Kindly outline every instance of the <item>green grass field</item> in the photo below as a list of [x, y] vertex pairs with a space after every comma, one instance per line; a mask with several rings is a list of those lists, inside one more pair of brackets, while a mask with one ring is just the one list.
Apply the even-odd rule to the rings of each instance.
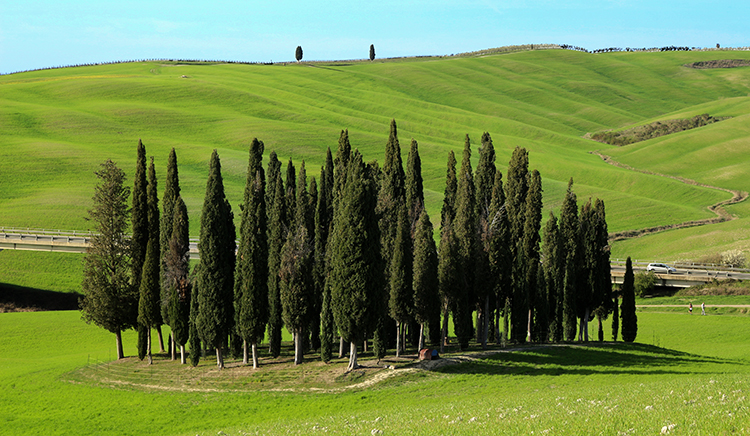
[[[260, 370], [245, 369], [233, 362], [220, 374], [210, 356], [196, 368], [182, 366], [159, 355], [152, 367], [131, 358], [113, 364], [114, 336], [101, 329], [84, 324], [77, 312], [0, 313], [0, 424], [3, 434], [189, 435], [308, 434], [410, 434], [499, 434], [659, 434], [662, 428], [674, 424], [671, 434], [745, 434], [750, 433], [747, 382], [750, 371], [750, 319], [746, 316], [690, 316], [685, 313], [640, 313], [637, 344], [599, 344], [525, 348], [485, 356], [473, 361], [431, 370], [419, 369], [407, 359], [387, 359], [397, 370], [378, 369], [373, 361], [365, 357], [367, 369], [343, 376], [344, 360], [323, 366], [311, 355], [298, 369], [289, 364], [289, 355], [276, 361], [262, 356]], [[135, 335], [131, 331], [124, 335], [127, 355], [134, 355]], [[391, 375], [369, 387], [345, 387]]]
[[[635, 167], [733, 189], [745, 189], [750, 85], [750, 69], [699, 70], [686, 68], [682, 64], [722, 57], [750, 58], [747, 52], [614, 53], [597, 55], [561, 50], [541, 50], [469, 57], [408, 59], [395, 62], [314, 63], [295, 65], [177, 64], [169, 62], [144, 62], [38, 71], [0, 77], [0, 187], [0, 226], [86, 230], [89, 226], [85, 220], [99, 163], [110, 157], [132, 175], [137, 141], [140, 137], [156, 160], [158, 176], [163, 178], [169, 148], [177, 149], [182, 188], [191, 218], [191, 233], [196, 236], [211, 149], [220, 151], [229, 200], [237, 210], [245, 178], [248, 144], [254, 136], [266, 142], [266, 154], [275, 149], [282, 160], [306, 161], [309, 175], [316, 175], [328, 146], [335, 148], [340, 130], [349, 128], [351, 141], [368, 160], [382, 159], [391, 117], [397, 119], [404, 158], [411, 138], [419, 141], [425, 181], [427, 207], [435, 223], [442, 199], [447, 152], [454, 149], [459, 155], [467, 132], [475, 142], [473, 159], [478, 156], [476, 145], [483, 131], [491, 132], [498, 155], [497, 166], [504, 172], [514, 146], [529, 148], [531, 167], [542, 171], [546, 210], [557, 210], [569, 178], [573, 177], [580, 201], [596, 196], [606, 201], [610, 232], [641, 228], [713, 217], [707, 206], [730, 197], [726, 192], [682, 184], [678, 181], [612, 167], [588, 152], [597, 149]], [[616, 257], [684, 258], [700, 251], [722, 251], [732, 247], [749, 248], [750, 235], [735, 236], [746, 226], [744, 204], [731, 208], [740, 220], [706, 228], [692, 229], [615, 244]], [[587, 133], [706, 113], [734, 118], [713, 125], [617, 149], [582, 138]], [[700, 237], [700, 245], [685, 240]]]

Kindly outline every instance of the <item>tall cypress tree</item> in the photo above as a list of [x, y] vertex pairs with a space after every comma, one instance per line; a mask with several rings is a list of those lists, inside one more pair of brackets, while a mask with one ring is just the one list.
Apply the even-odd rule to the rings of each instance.
[[470, 136], [466, 135], [460, 171], [457, 175], [456, 216], [453, 225], [458, 243], [458, 282], [460, 287], [453, 309], [454, 327], [461, 349], [466, 349], [472, 335], [472, 316], [475, 299], [474, 292], [475, 279], [472, 266], [477, 254], [475, 203], [475, 190], [471, 160]]
[[419, 349], [424, 348], [424, 334], [425, 326], [436, 318], [439, 325], [440, 308], [438, 272], [438, 259], [433, 232], [433, 228], [426, 210], [422, 209], [416, 228], [414, 240], [413, 279], [412, 288], [413, 292], [414, 316], [420, 326]]
[[173, 208], [172, 227], [168, 249], [164, 257], [163, 284], [169, 285], [169, 319], [175, 346], [180, 346], [181, 363], [185, 365], [185, 346], [190, 336], [189, 316], [190, 318], [191, 286], [189, 275], [190, 270], [189, 259], [190, 255], [189, 224], [187, 211], [184, 201], [178, 195]]
[[571, 341], [575, 339], [576, 329], [577, 299], [576, 292], [579, 264], [579, 223], [576, 194], [572, 190], [572, 177], [569, 182], [565, 198], [562, 206], [560, 220], [560, 236], [565, 258], [563, 278], [563, 322], [564, 340]]
[[634, 277], [631, 258], [629, 256], [626, 261], [626, 269], [622, 289], [622, 301], [621, 312], [622, 328], [621, 330], [622, 340], [626, 342], [632, 342], [636, 339], [638, 327], [637, 322], [634, 283]]
[[[537, 305], [542, 308], [546, 307], [546, 293], [541, 292], [537, 286], [538, 281], [539, 255], [540, 235], [542, 212], [542, 186], [540, 173], [535, 169], [530, 175], [529, 188], [526, 199], [526, 208], [524, 222], [523, 254], [525, 266], [525, 294], [519, 298], [519, 307], [528, 314], [526, 320], [527, 340], [531, 340], [533, 318], [535, 317], [534, 312], [540, 309]], [[540, 293], [545, 295], [544, 299], [537, 298]]]
[[134, 186], [132, 192], [132, 203], [131, 212], [132, 234], [130, 240], [132, 274], [131, 272], [132, 283], [137, 292], [140, 288], [140, 283], [149, 237], [148, 205], [146, 155], [145, 147], [139, 138], [137, 149], [137, 160], [134, 181]]
[[[322, 285], [323, 281], [318, 281], [317, 262], [317, 235], [316, 216], [319, 193], [316, 178], [312, 177], [310, 183], [308, 193], [308, 199], [309, 203], [307, 211], [308, 215], [310, 234], [309, 236], [312, 248], [311, 283], [311, 307], [309, 320], [310, 324], [306, 330], [309, 334], [309, 344], [311, 349], [315, 350], [319, 350], [320, 344], [320, 317], [322, 309], [322, 298], [323, 294]], [[321, 169], [321, 176], [323, 176], [323, 169]]]
[[454, 304], [456, 292], [458, 288], [456, 274], [456, 244], [455, 233], [452, 228], [455, 217], [457, 185], [456, 160], [454, 152], [450, 150], [448, 158], [446, 176], [446, 183], [441, 214], [441, 239], [439, 251], [439, 278], [442, 316], [441, 341], [440, 347], [442, 353], [447, 340], [449, 313]]
[[297, 183], [296, 204], [294, 218], [286, 241], [282, 249], [281, 263], [279, 272], [282, 309], [282, 315], [285, 324], [294, 335], [295, 351], [295, 364], [302, 364], [303, 354], [303, 338], [306, 333], [305, 329], [309, 326], [310, 312], [312, 301], [312, 287], [313, 243], [309, 229], [309, 202], [307, 189], [305, 165], [304, 160], [301, 166]]
[[233, 223], [231, 207], [225, 196], [218, 153], [214, 150], [211, 156], [209, 174], [201, 219], [199, 250], [201, 254], [194, 282], [195, 297], [198, 305], [198, 311], [195, 323], [197, 331], [204, 343], [216, 349], [217, 365], [222, 370], [224, 366], [223, 349], [233, 326], [233, 293], [235, 258], [235, 229]]
[[595, 248], [596, 255], [595, 260], [594, 299], [597, 305], [594, 311], [598, 321], [598, 337], [599, 341], [604, 341], [603, 322], [613, 310], [611, 293], [612, 294], [610, 263], [610, 252], [608, 236], [608, 229], [604, 202], [597, 198], [594, 204]]
[[330, 279], [331, 289], [331, 300], [335, 323], [342, 335], [350, 344], [350, 360], [347, 371], [357, 368], [357, 343], [364, 339], [364, 332], [373, 327], [379, 314], [373, 313], [372, 306], [377, 303], [378, 295], [382, 293], [383, 285], [383, 271], [379, 248], [380, 238], [375, 210], [377, 198], [374, 180], [368, 176], [360, 154], [355, 151], [349, 163], [346, 182], [334, 214], [334, 222], [330, 245], [331, 259]]
[[[381, 238], [381, 245], [384, 269], [384, 274], [386, 278], [382, 295], [385, 307], [390, 307], [389, 298], [392, 293], [390, 288], [391, 276], [394, 272], [390, 268], [395, 248], [397, 233], [399, 209], [405, 204], [405, 175], [402, 163], [400, 146], [397, 134], [397, 128], [395, 120], [391, 120], [389, 137], [386, 145], [385, 156], [378, 195], [377, 211]], [[375, 346], [377, 356], [385, 353], [382, 340], [390, 335], [391, 327], [396, 327], [396, 322], [391, 318], [390, 313], [385, 313], [375, 333], [376, 337]], [[411, 257], [409, 244], [409, 259]]]
[[526, 339], [527, 315], [526, 288], [527, 280], [527, 268], [528, 264], [523, 247], [525, 214], [526, 210], [526, 197], [528, 193], [528, 153], [525, 148], [516, 147], [509, 163], [506, 186], [506, 208], [509, 223], [512, 259], [512, 285], [510, 318], [511, 316], [511, 339], [516, 342], [522, 342]]
[[164, 322], [162, 315], [161, 288], [161, 264], [162, 255], [161, 251], [160, 218], [160, 214], [158, 202], [158, 187], [155, 170], [154, 159], [155, 158], [151, 157], [148, 169], [147, 203], [148, 207], [149, 233], [149, 241], [154, 240], [157, 259], [156, 270], [157, 275], [155, 289], [151, 290], [155, 295], [154, 307], [150, 309], [154, 315], [154, 322], [153, 326], [157, 331], [159, 342], [160, 352], [165, 352], [164, 344], [161, 327]]
[[84, 258], [82, 287], [84, 296], [80, 300], [81, 316], [86, 323], [93, 323], [116, 335], [117, 359], [124, 358], [121, 332], [136, 325], [138, 312], [138, 289], [134, 288], [130, 282], [130, 254], [125, 236], [129, 214], [127, 203], [130, 191], [124, 184], [126, 175], [113, 161], [107, 160], [95, 174], [99, 180], [93, 198], [93, 205], [88, 214], [94, 225], [95, 233]]
[[151, 351], [151, 330], [156, 324], [160, 318], [159, 295], [159, 248], [157, 239], [151, 238], [147, 247], [147, 252], [142, 275], [140, 290], [138, 322], [141, 328], [145, 329], [146, 339], [146, 354], [149, 364], [153, 363]]
[[405, 197], [407, 210], [409, 218], [411, 231], [414, 233], [416, 225], [424, 208], [424, 194], [423, 181], [421, 171], [421, 159], [419, 155], [418, 144], [416, 140], [412, 139], [409, 152], [407, 159], [405, 179]]
[[[280, 353], [283, 323], [279, 283], [279, 273], [281, 261], [281, 252], [289, 226], [286, 200], [281, 171], [281, 163], [277, 158], [276, 153], [272, 151], [269, 157], [267, 204], [268, 214], [267, 229], [268, 239], [268, 305], [269, 309], [268, 320], [269, 352], [274, 357], [278, 357]], [[271, 188], [275, 192], [270, 192]]]
[[252, 347], [253, 368], [257, 368], [258, 364], [257, 344], [262, 341], [268, 317], [268, 255], [266, 210], [265, 199], [265, 175], [262, 165], [263, 143], [254, 138], [250, 146], [247, 178], [241, 214], [240, 237], [238, 251], [238, 260], [235, 272], [234, 295], [236, 329], [243, 342], [243, 364], [249, 364], [248, 345]]
[[333, 161], [330, 148], [327, 148], [326, 165], [321, 169], [320, 188], [317, 204], [315, 210], [315, 243], [314, 278], [316, 293], [320, 299], [320, 333], [319, 337], [321, 358], [324, 362], [328, 362], [332, 357], [334, 331], [333, 318], [330, 303], [330, 289], [327, 285], [328, 243], [333, 217], [333, 194], [334, 172]]
[[[176, 153], [173, 147], [169, 153], [164, 193], [162, 199], [162, 212], [160, 222], [160, 230], [159, 234], [160, 240], [161, 289], [160, 293], [161, 307], [161, 313], [163, 322], [172, 326], [172, 322], [169, 317], [170, 313], [170, 303], [172, 300], [171, 291], [173, 287], [173, 283], [166, 277], [166, 259], [173, 229], [174, 211], [177, 203], [177, 199], [180, 195], [180, 189]], [[171, 347], [172, 356], [173, 360], [175, 356], [175, 348]]]
[[479, 161], [476, 172], [475, 179], [476, 194], [475, 213], [477, 224], [477, 254], [473, 262], [475, 282], [475, 301], [477, 312], [477, 340], [486, 349], [490, 318], [492, 318], [490, 303], [491, 294], [494, 287], [494, 277], [490, 272], [489, 254], [491, 234], [492, 230], [490, 226], [490, 210], [496, 170], [495, 163], [495, 152], [490, 134], [486, 132], [482, 135], [479, 153]]
[[593, 309], [598, 306], [594, 299], [594, 289], [596, 277], [596, 239], [593, 207], [590, 199], [581, 207], [579, 216], [580, 266], [576, 298], [577, 316], [579, 320], [579, 328], [578, 341], [588, 341], [588, 325]]
[[396, 322], [396, 355], [398, 358], [405, 345], [401, 340], [403, 329], [411, 317], [413, 302], [412, 277], [413, 265], [409, 219], [406, 211], [403, 206], [399, 212], [397, 229], [390, 266], [390, 285], [389, 314]]
[[549, 336], [553, 342], [558, 342], [562, 341], [563, 335], [563, 311], [562, 292], [564, 276], [564, 256], [557, 219], [551, 211], [550, 216], [545, 226], [544, 235], [544, 264], [545, 278], [547, 293], [547, 301], [549, 325]]
[[512, 256], [510, 236], [510, 226], [505, 205], [505, 193], [503, 187], [502, 174], [496, 170], [490, 209], [490, 217], [488, 218], [489, 236], [488, 258], [491, 276], [496, 309], [495, 317], [493, 321], [497, 344], [502, 344], [506, 340], [508, 332], [504, 330], [502, 336], [500, 330], [500, 315], [508, 312], [510, 308], [506, 306], [512, 287]]

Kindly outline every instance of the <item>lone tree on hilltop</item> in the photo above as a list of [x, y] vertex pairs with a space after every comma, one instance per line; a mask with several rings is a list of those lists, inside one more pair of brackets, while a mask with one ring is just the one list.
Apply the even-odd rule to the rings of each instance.
[[124, 358], [121, 332], [137, 325], [138, 289], [131, 286], [129, 274], [130, 268], [130, 253], [125, 234], [128, 223], [129, 211], [127, 205], [130, 190], [124, 186], [125, 174], [113, 161], [107, 160], [96, 174], [100, 181], [95, 190], [93, 207], [89, 212], [90, 219], [94, 221], [95, 233], [85, 256], [82, 287], [84, 295], [80, 302], [82, 317], [87, 323], [93, 323], [115, 334], [116, 338], [118, 359]]
[[369, 57], [370, 61], [373, 61], [375, 57], [375, 49], [373, 44], [371, 44], [369, 50]]
[[302, 60], [303, 56], [303, 51], [301, 46], [297, 46], [295, 53], [295, 57], [297, 62], [299, 62]]

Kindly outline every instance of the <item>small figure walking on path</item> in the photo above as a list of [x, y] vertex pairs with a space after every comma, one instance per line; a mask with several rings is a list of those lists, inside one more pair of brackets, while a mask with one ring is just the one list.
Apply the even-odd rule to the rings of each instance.
[[692, 315], [693, 307], [692, 303], [689, 303], [689, 311], [690, 315]]
[[702, 315], [706, 315], [705, 310], [705, 302], [702, 302], [701, 307], [702, 311]]

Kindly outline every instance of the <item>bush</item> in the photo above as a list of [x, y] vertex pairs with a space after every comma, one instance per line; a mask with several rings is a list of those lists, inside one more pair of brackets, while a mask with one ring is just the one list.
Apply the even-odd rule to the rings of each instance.
[[635, 281], [634, 285], [635, 289], [635, 295], [639, 297], [652, 294], [654, 290], [657, 280], [656, 274], [652, 271], [647, 272], [640, 272], [635, 275]]
[[738, 268], [742, 268], [745, 266], [746, 260], [745, 256], [743, 252], [735, 249], [736, 250], [729, 250], [721, 253], [721, 261], [722, 265], [734, 267]]

